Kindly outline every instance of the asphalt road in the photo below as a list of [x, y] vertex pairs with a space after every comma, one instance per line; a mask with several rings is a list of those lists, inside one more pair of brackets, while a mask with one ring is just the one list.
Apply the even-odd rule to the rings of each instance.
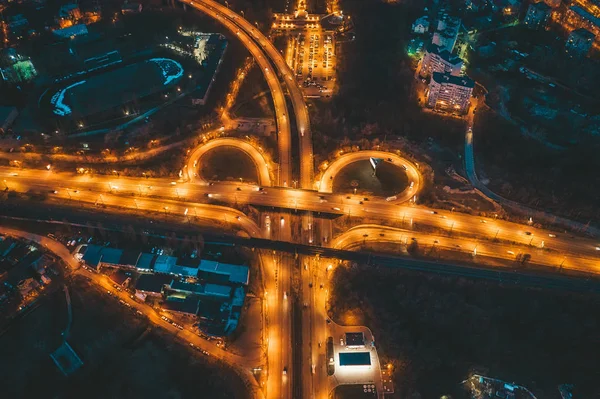
[[179, 218], [185, 218], [185, 211], [228, 223], [239, 223], [250, 236], [258, 237], [262, 236], [258, 225], [242, 213], [226, 207], [217, 207], [200, 203], [215, 200], [232, 204], [249, 204], [267, 209], [280, 209], [393, 220], [406, 229], [412, 230], [415, 224], [435, 228], [442, 234], [455, 235], [543, 248], [559, 252], [568, 257], [588, 258], [597, 266], [600, 261], [600, 242], [592, 239], [497, 219], [481, 217], [441, 210], [432, 210], [424, 207], [392, 204], [380, 198], [370, 198], [366, 201], [361, 197], [322, 193], [298, 189], [269, 187], [261, 191], [256, 186], [223, 184], [211, 186], [181, 182], [173, 182], [166, 179], [150, 179], [95, 175], [95, 176], [35, 170], [0, 167], [0, 178], [8, 189], [22, 192], [37, 191], [57, 198], [119, 206], [131, 209], [161, 211]]
[[[250, 25], [250, 29], [240, 27], [237, 20], [243, 18], [232, 12], [224, 13], [221, 7], [227, 9], [214, 2], [208, 1], [202, 1], [180, 0], [184, 3], [206, 14], [220, 23], [241, 41], [243, 45], [247, 48], [259, 66], [268, 85], [272, 96], [275, 110], [275, 117], [278, 129], [278, 148], [280, 171], [277, 184], [284, 187], [292, 182], [291, 151], [291, 130], [285, 97], [280, 80], [267, 57], [267, 53], [264, 49], [264, 42], [269, 42], [258, 30]], [[259, 34], [263, 37], [259, 45], [254, 39]]]

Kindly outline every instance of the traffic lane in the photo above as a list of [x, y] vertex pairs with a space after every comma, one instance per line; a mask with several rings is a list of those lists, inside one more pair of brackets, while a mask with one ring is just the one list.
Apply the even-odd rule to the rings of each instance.
[[588, 273], [600, 273], [600, 262], [595, 259], [589, 259], [578, 257], [567, 257], [563, 254], [547, 252], [540, 248], [526, 248], [516, 245], [488, 242], [457, 237], [440, 236], [407, 230], [395, 229], [382, 226], [358, 226], [337, 237], [331, 245], [336, 249], [347, 249], [359, 247], [366, 242], [390, 243], [404, 245], [404, 250], [414, 242], [423, 246], [472, 255], [474, 257], [486, 257], [507, 260], [513, 262], [523, 260], [523, 256], [530, 255], [526, 263], [549, 267], [553, 269], [565, 269]]
[[308, 189], [312, 187], [312, 183], [314, 171], [312, 143], [309, 118], [307, 107], [302, 93], [293, 76], [292, 72], [282, 56], [272, 43], [256, 28], [246, 20], [226, 7], [216, 2], [208, 0], [201, 0], [194, 2], [189, 2], [193, 5], [202, 3], [215, 12], [215, 16], [220, 15], [230, 19], [236, 26], [252, 36], [255, 42], [259, 44], [278, 70], [289, 93], [295, 113], [300, 145], [301, 177], [300, 175], [301, 187]]
[[[14, 172], [14, 168], [0, 168], [0, 176], [8, 177], [7, 186], [12, 190], [27, 191], [29, 184], [41, 190], [67, 186], [106, 191], [133, 193], [138, 192], [142, 195], [161, 195], [170, 194], [171, 198], [182, 198], [187, 199], [200, 198], [209, 194], [215, 194], [215, 199], [233, 203], [242, 201], [257, 205], [343, 214], [354, 216], [378, 217], [399, 221], [404, 225], [425, 224], [453, 233], [461, 233], [529, 245], [542, 245], [569, 254], [579, 254], [591, 257], [598, 257], [600, 252], [596, 249], [600, 244], [595, 240], [563, 234], [506, 221], [463, 214], [441, 210], [434, 211], [421, 207], [394, 205], [380, 199], [372, 198], [366, 201], [360, 196], [346, 196], [285, 188], [272, 188], [260, 191], [258, 187], [240, 187], [240, 192], [235, 185], [225, 184], [210, 186], [186, 183], [173, 185], [168, 179], [121, 178], [116, 179], [111, 176], [90, 176], [22, 169], [17, 177], [9, 175]], [[70, 196], [75, 197], [72, 190]]]
[[66, 247], [59, 242], [49, 238], [32, 233], [0, 226], [0, 233], [28, 240], [39, 244], [46, 248], [61, 258], [71, 269], [75, 269], [79, 268], [79, 262], [75, 259], [73, 257], [67, 247]]
[[240, 28], [230, 20], [220, 11], [214, 7], [214, 4], [205, 4], [201, 1], [192, 1], [186, 0], [184, 2], [197, 9], [216, 19], [241, 40], [243, 45], [248, 49], [253, 56], [260, 67], [271, 91], [275, 109], [276, 118], [279, 129], [278, 135], [279, 159], [281, 167], [279, 184], [284, 185], [291, 180], [291, 131], [286, 114], [287, 107], [281, 85], [274, 72], [270, 70], [270, 66], [262, 51], [249, 36], [247, 32]]

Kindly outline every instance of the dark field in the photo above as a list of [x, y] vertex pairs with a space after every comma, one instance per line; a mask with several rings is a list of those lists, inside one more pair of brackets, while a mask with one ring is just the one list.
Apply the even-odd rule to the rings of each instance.
[[149, 398], [197, 398], [201, 392], [206, 397], [217, 398], [245, 397], [242, 384], [229, 370], [225, 370], [192, 352], [184, 345], [176, 342], [162, 331], [149, 328], [145, 319], [134, 315], [115, 300], [97, 289], [81, 278], [77, 278], [70, 286], [71, 299], [73, 307], [73, 322], [69, 342], [84, 364], [79, 371], [67, 378], [58, 371], [49, 355], [60, 343], [60, 333], [66, 324], [66, 306], [64, 295], [61, 290], [33, 312], [13, 325], [0, 339], [0, 371], [3, 376], [2, 397], [20, 398], [24, 397]]
[[382, 362], [390, 361], [394, 364], [396, 392], [398, 398], [414, 397], [435, 398], [450, 394], [455, 399], [468, 397], [459, 384], [474, 371], [528, 387], [538, 398], [559, 399], [557, 385], [565, 383], [574, 384], [574, 397], [587, 398], [600, 398], [598, 379], [599, 354], [600, 302], [598, 297], [564, 294], [556, 291], [525, 289], [459, 278], [446, 278], [406, 273], [398, 270], [358, 268], [339, 268], [334, 275], [331, 314], [339, 322], [367, 324], [375, 334]]
[[334, 178], [333, 187], [333, 192], [340, 193], [352, 193], [354, 188], [352, 184], [354, 180], [357, 184], [357, 194], [381, 196], [389, 196], [397, 194], [403, 191], [408, 186], [408, 179], [406, 173], [399, 167], [387, 162], [382, 162], [377, 169], [377, 174], [374, 178], [372, 166], [368, 160], [366, 161], [358, 161], [350, 164], [341, 170], [339, 174]]
[[236, 148], [224, 146], [206, 153], [199, 161], [200, 167], [200, 175], [208, 180], [216, 180], [220, 181], [235, 180], [242, 178], [244, 182], [257, 182], [258, 178], [257, 171], [252, 159], [242, 151]]

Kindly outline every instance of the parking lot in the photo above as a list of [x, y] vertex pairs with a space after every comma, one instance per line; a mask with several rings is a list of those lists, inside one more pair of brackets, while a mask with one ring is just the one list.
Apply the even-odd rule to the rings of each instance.
[[300, 82], [306, 96], [313, 97], [328, 97], [332, 94], [334, 82], [335, 51], [333, 34], [326, 32], [321, 28], [316, 26], [313, 28], [308, 28], [304, 31], [291, 33], [289, 37], [286, 55], [286, 60], [296, 75], [297, 80]]

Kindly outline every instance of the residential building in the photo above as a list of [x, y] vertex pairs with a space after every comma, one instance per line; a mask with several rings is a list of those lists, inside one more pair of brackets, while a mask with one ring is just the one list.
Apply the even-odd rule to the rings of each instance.
[[429, 21], [429, 17], [427, 16], [423, 16], [419, 18], [412, 24], [412, 29], [413, 33], [419, 34], [423, 34], [427, 32], [428, 32], [430, 24]]
[[85, 24], [78, 24], [76, 25], [71, 25], [65, 28], [57, 29], [52, 32], [57, 37], [66, 39], [86, 35], [88, 34], [88, 30]]
[[549, 6], [554, 9], [559, 7], [561, 4], [562, 0], [544, 0], [545, 3]]
[[589, 51], [592, 46], [595, 39], [595, 35], [591, 32], [585, 29], [581, 28], [572, 31], [569, 36], [566, 42], [565, 47], [567, 54], [572, 57], [581, 58], [586, 57]]
[[431, 43], [427, 49], [421, 63], [419, 74], [423, 77], [429, 77], [433, 72], [449, 73], [454, 76], [460, 76], [463, 65], [463, 61], [457, 56], [452, 54], [446, 49]]
[[158, 273], [182, 276], [189, 277], [196, 277], [198, 272], [197, 264], [200, 260], [196, 258], [196, 262], [186, 262], [182, 260], [172, 256], [163, 255], [159, 255], [156, 259], [154, 265], [154, 272]]
[[542, 1], [538, 2], [529, 5], [524, 21], [525, 24], [528, 28], [536, 30], [543, 29], [545, 28], [551, 13], [552, 8]]
[[70, 4], [66, 4], [61, 6], [56, 17], [56, 21], [60, 28], [65, 28], [70, 27], [76, 24], [79, 19], [81, 19], [82, 15], [78, 5], [74, 3]]
[[465, 0], [465, 4], [467, 11], [477, 12], [483, 9], [487, 6], [487, 0]]
[[579, 6], [571, 6], [564, 15], [563, 24], [568, 29], [573, 29], [583, 28], [591, 32], [595, 35], [595, 40], [600, 40], [600, 18]]
[[458, 35], [461, 24], [461, 20], [459, 18], [451, 17], [447, 14], [443, 14], [438, 18], [436, 30], [433, 35], [432, 43], [437, 45], [445, 49], [450, 53], [453, 51]]
[[454, 112], [464, 113], [468, 108], [471, 95], [475, 84], [473, 80], [465, 76], [459, 77], [446, 73], [435, 72], [432, 75], [431, 83], [430, 83], [427, 103], [429, 107]]

